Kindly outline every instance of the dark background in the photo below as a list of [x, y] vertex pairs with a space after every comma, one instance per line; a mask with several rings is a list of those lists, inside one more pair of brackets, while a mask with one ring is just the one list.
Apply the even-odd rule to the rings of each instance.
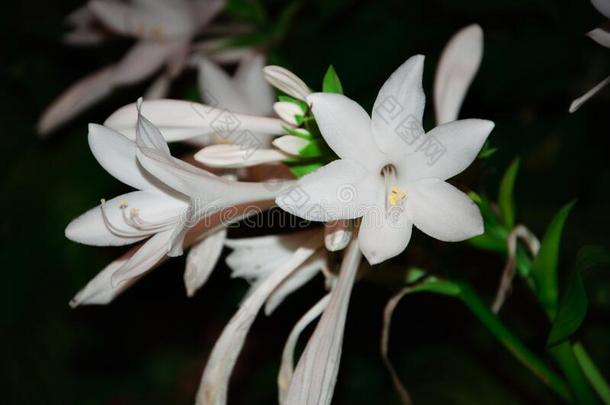
[[[2, 197], [0, 311], [0, 403], [13, 404], [191, 404], [208, 353], [247, 288], [246, 281], [230, 279], [228, 269], [220, 264], [208, 284], [193, 299], [186, 299], [182, 279], [185, 258], [170, 259], [109, 306], [69, 309], [67, 302], [94, 274], [120, 253], [121, 249], [88, 247], [69, 242], [63, 235], [67, 222], [100, 201], [126, 190], [97, 164], [86, 145], [87, 122], [102, 122], [113, 110], [138, 98], [145, 86], [121, 90], [46, 141], [36, 137], [33, 128], [43, 108], [66, 87], [90, 71], [118, 59], [130, 43], [121, 39], [97, 48], [68, 48], [58, 41], [65, 29], [61, 19], [81, 3], [66, 1], [6, 2], [1, 13], [2, 41], [0, 109]], [[486, 32], [483, 63], [464, 104], [461, 117], [487, 118], [497, 122], [490, 141], [500, 151], [459, 178], [456, 183], [494, 197], [501, 174], [514, 156], [522, 156], [522, 168], [517, 181], [517, 218], [540, 236], [556, 210], [573, 198], [579, 198], [564, 235], [559, 270], [566, 272], [580, 246], [593, 243], [609, 247], [610, 214], [609, 125], [610, 88], [605, 90], [574, 114], [568, 114], [568, 104], [610, 73], [610, 52], [583, 35], [604, 21], [588, 1], [513, 0], [419, 1], [305, 1], [283, 41], [274, 50], [270, 59], [292, 69], [317, 88], [328, 65], [333, 63], [348, 95], [370, 108], [379, 87], [394, 69], [415, 52], [427, 55], [424, 84], [429, 101], [437, 59], [449, 36], [464, 26], [477, 21]], [[456, 301], [447, 298], [423, 295], [405, 298], [395, 315], [390, 354], [417, 404], [482, 404], [555, 403], [559, 400], [521, 365]], [[381, 313], [393, 290], [379, 283], [361, 282], [355, 288], [348, 317], [343, 356], [334, 404], [392, 404], [398, 401], [379, 355]], [[275, 380], [283, 344], [294, 322], [323, 293], [320, 277], [286, 301], [272, 317], [261, 316], [254, 325], [231, 381], [230, 404], [275, 403]], [[429, 269], [472, 281], [484, 298], [492, 297], [504, 258], [460, 244], [438, 244], [416, 231], [407, 252], [394, 262], [401, 269], [413, 263], [427, 263]], [[601, 270], [585, 276], [592, 307], [579, 335], [606, 376], [610, 374], [609, 324], [610, 300], [608, 273]], [[528, 289], [518, 282], [501, 318], [537, 352], [543, 354], [548, 324]], [[192, 72], [174, 87], [176, 98], [193, 91], [195, 76]], [[282, 8], [282, 1], [265, 2], [273, 17]], [[434, 124], [430, 102], [425, 117], [428, 129]]]

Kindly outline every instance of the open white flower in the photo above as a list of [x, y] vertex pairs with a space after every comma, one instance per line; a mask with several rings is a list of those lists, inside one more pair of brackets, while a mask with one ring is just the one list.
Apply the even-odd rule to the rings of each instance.
[[282, 183], [276, 183], [272, 186], [262, 183], [247, 183], [227, 180], [173, 158], [160, 132], [140, 114], [138, 121], [138, 134], [136, 144], [110, 129], [97, 125], [91, 125], [89, 138], [92, 151], [99, 162], [109, 173], [124, 183], [140, 190], [117, 197], [87, 212], [70, 223], [66, 230], [66, 236], [71, 240], [92, 245], [125, 245], [149, 238], [142, 246], [106, 268], [77, 295], [71, 304], [92, 303], [107, 303], [126, 287], [121, 283], [134, 279], [150, 269], [164, 257], [181, 254], [187, 233], [203, 222], [203, 231], [222, 225], [212, 219], [208, 225], [204, 222], [225, 208], [273, 199], [282, 188]]
[[193, 37], [209, 24], [224, 7], [225, 0], [186, 0], [164, 1], [155, 0], [123, 2], [108, 0], [94, 0], [70, 15], [69, 21], [76, 29], [65, 38], [67, 43], [81, 45], [100, 42], [107, 35], [95, 28], [94, 23], [102, 25], [112, 33], [137, 39], [137, 42], [118, 63], [102, 68], [79, 81], [65, 91], [44, 112], [38, 124], [38, 132], [42, 135], [46, 135], [111, 93], [114, 88], [133, 84], [150, 77], [163, 68], [163, 70], [153, 82], [147, 94], [147, 98], [160, 98], [165, 95], [171, 82], [185, 68], [191, 49]]
[[[401, 253], [409, 242], [413, 225], [432, 237], [445, 241], [460, 241], [483, 233], [483, 222], [477, 206], [462, 192], [444, 181], [467, 168], [475, 158], [494, 126], [491, 121], [475, 119], [461, 120], [441, 125], [425, 134], [421, 124], [425, 101], [421, 84], [424, 56], [418, 55], [407, 60], [385, 83], [378, 94], [371, 118], [356, 102], [339, 94], [316, 93], [307, 97], [325, 142], [341, 158], [300, 179], [294, 188], [285, 192], [276, 199], [277, 204], [287, 211], [308, 220], [321, 221], [362, 218], [359, 235], [360, 248], [371, 264], [379, 263]], [[294, 198], [297, 193], [303, 198]]]
[[[588, 91], [583, 95], [572, 101], [568, 112], [573, 113], [579, 109], [583, 104], [595, 95], [609, 84], [610, 84], [610, 76], [608, 76]], [[607, 27], [603, 26], [595, 29], [587, 33], [589, 37], [599, 44], [607, 48], [610, 48], [610, 31]], [[610, 19], [610, 2], [606, 0], [591, 0], [592, 5], [602, 14], [607, 18]]]

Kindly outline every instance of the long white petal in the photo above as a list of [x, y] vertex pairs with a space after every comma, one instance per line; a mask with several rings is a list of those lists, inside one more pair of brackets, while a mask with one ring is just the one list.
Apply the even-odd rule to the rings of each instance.
[[173, 43], [149, 41], [138, 41], [127, 53], [116, 66], [114, 74], [114, 81], [116, 85], [126, 85], [136, 83], [150, 76], [155, 72], [160, 69], [173, 49]]
[[441, 55], [434, 82], [434, 102], [437, 125], [456, 120], [469, 87], [479, 67], [483, 52], [483, 31], [479, 25], [474, 24], [462, 29], [451, 38]]
[[287, 339], [283, 350], [280, 370], [278, 374], [278, 383], [279, 401], [280, 405], [284, 405], [288, 388], [294, 372], [294, 352], [299, 338], [304, 329], [324, 311], [328, 304], [331, 294], [327, 294], [303, 315], [294, 326]]
[[55, 100], [45, 111], [42, 115], [38, 123], [37, 130], [40, 135], [45, 136], [90, 107], [103, 98], [110, 94], [114, 87], [114, 66], [109, 66], [93, 73], [82, 79], [70, 87]]
[[195, 160], [209, 167], [222, 168], [233, 168], [246, 167], [265, 163], [280, 162], [289, 159], [290, 156], [280, 151], [273, 149], [250, 149], [242, 145], [236, 145], [220, 144], [206, 147], [202, 149], [194, 155]]
[[375, 142], [381, 151], [397, 159], [401, 157], [408, 151], [401, 135], [402, 128], [406, 126], [410, 128], [421, 128], [425, 101], [425, 97], [422, 86], [422, 81], [424, 61], [424, 55], [415, 55], [410, 58], [399, 67], [384, 84], [379, 92], [374, 105], [372, 115], [372, 130]]
[[591, 2], [596, 9], [605, 16], [605, 17], [610, 18], [610, 2], [606, 0], [591, 0]]
[[406, 209], [415, 226], [428, 235], [442, 241], [453, 242], [462, 241], [481, 234], [484, 232], [482, 216], [476, 204], [464, 193], [448, 183], [430, 178], [429, 180], [420, 180], [410, 186], [406, 203]]
[[298, 363], [286, 395], [285, 404], [314, 405], [329, 405], [331, 402], [339, 368], [344, 329], [350, 297], [359, 264], [362, 256], [357, 241], [353, 241], [347, 250], [340, 269], [339, 277], [328, 304]]
[[371, 170], [380, 171], [379, 163], [384, 159], [376, 144], [371, 129], [371, 121], [368, 115], [361, 106], [354, 101], [340, 94], [322, 93], [314, 93], [306, 99], [311, 104], [311, 108], [322, 135], [328, 145], [340, 158], [354, 160]]
[[[283, 127], [288, 124], [280, 119], [234, 113], [228, 110], [182, 100], [152, 100], [147, 102], [145, 107], [147, 116], [151, 117], [153, 124], [159, 128], [168, 142], [180, 141], [200, 136], [208, 136], [215, 135], [226, 142], [239, 143], [240, 140], [246, 141], [253, 146], [260, 142], [256, 134], [285, 134]], [[138, 113], [136, 103], [125, 106], [114, 112], [103, 124], [123, 134], [131, 139], [135, 139], [136, 126]]]
[[276, 198], [277, 205], [287, 212], [302, 218], [313, 221], [328, 221], [340, 219], [352, 219], [362, 216], [367, 208], [374, 203], [375, 196], [369, 189], [373, 182], [368, 173], [360, 164], [352, 160], [338, 159], [299, 179], [295, 185], [285, 191]]
[[235, 364], [243, 346], [248, 332], [258, 313], [273, 290], [302, 263], [314, 253], [315, 249], [305, 245], [297, 250], [291, 259], [278, 268], [258, 286], [256, 290], [244, 301], [237, 312], [225, 328], [216, 343], [208, 359], [197, 395], [196, 400], [196, 405], [225, 405], [227, 401], [227, 395], [229, 380]]
[[215, 266], [222, 252], [223, 245], [226, 238], [227, 232], [226, 227], [209, 236], [197, 244], [192, 247], [188, 254], [186, 261], [186, 267], [184, 275], [184, 280], [187, 293], [189, 297], [193, 296], [198, 289], [206, 282]]
[[583, 95], [572, 102], [569, 109], [569, 112], [572, 113], [576, 112], [583, 104], [595, 95], [610, 83], [610, 75], [603, 80]]
[[406, 180], [411, 181], [426, 178], [437, 178], [441, 180], [445, 180], [458, 174], [467, 168], [474, 161], [494, 127], [494, 123], [488, 120], [474, 119], [465, 119], [447, 123], [436, 127], [421, 137], [417, 142], [412, 145], [414, 151], [396, 163], [401, 177]]
[[264, 56], [260, 54], [252, 54], [243, 59], [238, 67], [234, 77], [235, 84], [241, 89], [247, 100], [248, 108], [245, 112], [257, 115], [270, 115], [272, 112], [272, 108], [275, 96], [272, 88], [265, 79], [263, 74], [264, 60]]
[[207, 59], [200, 57], [198, 61], [198, 77], [200, 94], [204, 102], [208, 105], [229, 110], [236, 113], [250, 113], [248, 106], [248, 102], [245, 97], [240, 88], [236, 86], [229, 74], [218, 66]]
[[282, 67], [273, 65], [265, 66], [263, 70], [265, 79], [273, 86], [282, 91], [288, 95], [296, 98], [305, 101], [312, 92], [309, 88], [300, 78], [290, 71]]

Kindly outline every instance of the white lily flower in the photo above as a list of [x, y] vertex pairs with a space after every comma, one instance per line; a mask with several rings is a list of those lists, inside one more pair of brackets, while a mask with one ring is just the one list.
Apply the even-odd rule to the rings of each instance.
[[264, 75], [266, 79], [270, 84], [288, 95], [300, 100], [305, 101], [312, 92], [306, 84], [296, 75], [287, 69], [280, 66], [272, 65], [264, 67]]
[[[597, 84], [583, 95], [573, 100], [569, 108], [569, 112], [572, 113], [576, 112], [584, 103], [594, 96], [609, 84], [610, 84], [610, 75]], [[610, 48], [610, 32], [607, 27], [602, 26], [587, 33], [589, 37], [599, 44], [607, 48]], [[610, 19], [610, 2], [606, 0], [591, 0], [592, 5], [602, 14], [607, 18]]]
[[258, 313], [269, 297], [277, 287], [315, 253], [319, 237], [315, 234], [311, 239], [304, 241], [301, 246], [297, 248], [287, 261], [280, 263], [264, 280], [257, 284], [255, 288], [241, 304], [239, 309], [225, 328], [216, 343], [209, 357], [201, 380], [196, 399], [196, 405], [225, 405], [227, 401], [227, 393], [230, 376], [243, 346], [248, 332]]
[[475, 158], [494, 126], [492, 121], [473, 119], [461, 120], [441, 125], [425, 134], [421, 124], [425, 101], [421, 85], [424, 56], [418, 55], [407, 60], [384, 84], [377, 97], [371, 118], [357, 103], [341, 94], [317, 93], [307, 97], [322, 135], [329, 147], [341, 158], [298, 180], [296, 186], [278, 197], [275, 203], [290, 213], [309, 220], [322, 221], [362, 218], [359, 235], [360, 247], [370, 264], [377, 264], [401, 253], [409, 242], [413, 225], [432, 237], [444, 241], [461, 241], [483, 233], [483, 222], [478, 207], [462, 192], [444, 181], [467, 168]]
[[483, 31], [479, 25], [473, 24], [458, 31], [450, 40], [443, 51], [438, 65], [434, 82], [434, 103], [437, 125], [442, 124], [456, 120], [469, 87], [481, 63], [483, 51]]
[[93, 245], [124, 245], [152, 237], [119, 266], [109, 266], [85, 288], [86, 293], [78, 295], [75, 303], [100, 303], [100, 295], [104, 300], [117, 294], [121, 283], [139, 276], [153, 267], [166, 255], [171, 256], [181, 254], [185, 236], [194, 226], [225, 208], [272, 199], [282, 188], [281, 182], [271, 186], [260, 183], [247, 183], [227, 180], [173, 158], [160, 132], [150, 122], [140, 115], [138, 122], [138, 135], [136, 144], [110, 129], [92, 124], [89, 138], [92, 151], [100, 164], [117, 179], [140, 190], [117, 197], [89, 211], [70, 223], [66, 230], [66, 235], [70, 240]]
[[38, 131], [42, 136], [50, 133], [112, 92], [115, 88], [136, 83], [146, 79], [165, 66], [161, 77], [166, 76], [161, 82], [154, 81], [148, 96], [158, 97], [164, 96], [169, 87], [169, 81], [177, 76], [185, 67], [191, 48], [192, 38], [206, 26], [224, 8], [225, 0], [134, 1], [127, 3], [108, 0], [94, 0], [89, 2], [86, 9], [79, 9], [69, 17], [69, 21], [77, 29], [66, 38], [67, 42], [80, 44], [100, 42], [103, 38], [98, 29], [92, 28], [93, 23], [100, 23], [112, 32], [137, 39], [136, 43], [118, 63], [103, 68], [81, 80], [69, 88], [54, 101], [43, 113], [38, 124]]

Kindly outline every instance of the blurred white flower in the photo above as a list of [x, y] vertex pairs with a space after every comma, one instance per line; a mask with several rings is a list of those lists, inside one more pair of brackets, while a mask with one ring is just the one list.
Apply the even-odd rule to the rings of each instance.
[[[343, 95], [316, 92], [307, 98], [325, 142], [341, 158], [298, 180], [294, 189], [308, 197], [294, 204], [293, 190], [288, 190], [276, 199], [277, 204], [287, 211], [305, 219], [317, 221], [362, 218], [359, 234], [360, 247], [370, 264], [376, 264], [402, 253], [409, 241], [413, 224], [428, 235], [444, 241], [460, 241], [483, 233], [483, 222], [478, 208], [467, 195], [444, 181], [467, 168], [476, 157], [494, 125], [491, 121], [474, 119], [456, 121], [441, 125], [424, 134], [421, 123], [425, 102], [425, 97], [421, 85], [424, 56], [418, 55], [407, 60], [386, 82], [380, 91], [374, 106], [372, 118], [356, 103]], [[431, 161], [430, 145], [437, 156]]]
[[104, 40], [108, 33], [112, 33], [136, 39], [136, 43], [118, 63], [103, 68], [87, 76], [69, 88], [54, 101], [42, 115], [38, 124], [38, 132], [42, 135], [46, 135], [88, 108], [112, 92], [115, 88], [140, 82], [164, 68], [152, 85], [147, 95], [148, 98], [159, 98], [165, 96], [171, 81], [184, 69], [191, 51], [193, 38], [202, 31], [223, 8], [226, 0], [134, 0], [130, 2], [121, 2], [110, 0], [94, 0], [70, 15], [67, 20], [75, 29], [65, 37], [65, 43], [83, 45], [99, 43]]
[[[569, 108], [569, 112], [573, 113], [579, 109], [583, 104], [595, 95], [610, 83], [610, 76], [608, 76], [583, 95], [578, 98], [573, 100]], [[607, 26], [601, 26], [587, 33], [587, 35], [596, 42], [605, 47], [610, 49], [610, 32]], [[606, 0], [591, 0], [591, 2], [596, 9], [607, 18], [610, 18], [610, 1]]]

